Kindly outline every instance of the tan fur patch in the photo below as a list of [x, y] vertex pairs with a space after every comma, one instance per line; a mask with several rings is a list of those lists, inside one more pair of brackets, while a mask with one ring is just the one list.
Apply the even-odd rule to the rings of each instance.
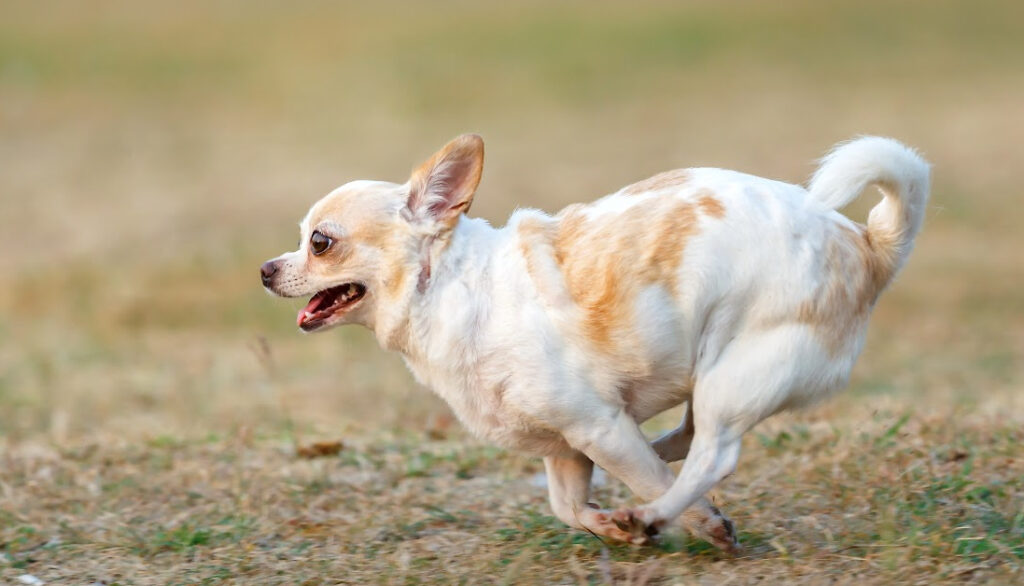
[[406, 283], [406, 263], [404, 259], [394, 255], [388, 262], [389, 267], [388, 278], [385, 284], [386, 293], [389, 298], [397, 298], [404, 288]]
[[630, 338], [633, 319], [633, 303], [641, 288], [659, 283], [671, 294], [676, 294], [678, 269], [687, 240], [697, 232], [697, 206], [690, 202], [675, 198], [665, 197], [638, 204], [619, 214], [609, 214], [588, 219], [581, 207], [567, 208], [560, 216], [554, 242], [554, 255], [563, 275], [569, 296], [582, 310], [584, 335], [596, 348], [613, 353], [619, 345], [619, 338]]
[[825, 258], [825, 282], [798, 309], [798, 321], [813, 327], [830, 353], [836, 355], [841, 353], [852, 336], [865, 322], [877, 298], [892, 276], [895, 268], [892, 258], [877, 251], [870, 238], [870, 234], [860, 226], [856, 231], [840, 225], [826, 245]]
[[355, 188], [338, 193], [319, 204], [309, 222], [310, 230], [316, 230], [323, 222], [335, 222], [350, 232], [343, 235], [344, 244], [357, 243], [383, 249], [388, 245], [393, 233], [393, 226], [391, 222], [384, 220], [387, 216], [381, 214], [378, 208], [365, 204], [373, 198], [373, 190]]
[[721, 203], [714, 195], [714, 193], [707, 189], [704, 189], [699, 192], [700, 197], [698, 201], [698, 204], [703, 212], [715, 218], [720, 218], [724, 216], [725, 212], [725, 208]]
[[687, 169], [678, 169], [664, 172], [663, 172], [625, 187], [620, 191], [624, 195], [635, 195], [683, 185], [689, 181], [689, 173]]
[[550, 233], [553, 223], [534, 218], [526, 218], [520, 222], [518, 226], [520, 251], [524, 258], [529, 273], [542, 298], [547, 301], [553, 298], [552, 292], [547, 288], [549, 284], [547, 279], [543, 277], [539, 265], [540, 260], [537, 256], [549, 253], [551, 237]]

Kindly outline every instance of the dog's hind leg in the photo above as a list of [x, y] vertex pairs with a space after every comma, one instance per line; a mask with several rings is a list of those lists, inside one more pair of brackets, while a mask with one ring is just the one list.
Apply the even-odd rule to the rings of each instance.
[[[625, 484], [640, 498], [649, 501], [659, 497], [672, 486], [676, 476], [649, 444], [632, 417], [621, 410], [607, 416], [588, 421], [586, 425], [563, 432], [570, 444]], [[689, 532], [721, 549], [734, 552], [738, 548], [732, 523], [716, 508], [705, 499], [696, 499], [681, 516], [681, 523]], [[643, 543], [654, 537], [661, 528], [631, 524], [621, 511], [609, 512], [600, 512], [630, 537], [624, 541]]]
[[809, 389], [825, 384], [820, 371], [801, 369], [804, 363], [822, 363], [820, 345], [804, 337], [804, 332], [788, 327], [780, 327], [773, 330], [748, 335], [731, 343], [714, 365], [697, 380], [693, 395], [692, 414], [695, 431], [688, 455], [678, 476], [671, 487], [650, 503], [631, 509], [616, 512], [630, 524], [649, 532], [673, 520], [702, 498], [705, 493], [734, 471], [739, 455], [742, 435], [757, 423], [778, 410], [787, 403], [794, 388]]
[[694, 434], [693, 418], [690, 416], [688, 403], [679, 426], [658, 438], [651, 443], [651, 447], [663, 461], [670, 463], [685, 459], [689, 451]]
[[[705, 497], [701, 497], [696, 503], [683, 513], [682, 522], [690, 533], [713, 544], [722, 549], [735, 552], [739, 546], [735, 537], [734, 524], [715, 506]], [[688, 402], [679, 426], [663, 435], [651, 443], [651, 447], [663, 461], [670, 463], [686, 459], [694, 436], [694, 426]]]

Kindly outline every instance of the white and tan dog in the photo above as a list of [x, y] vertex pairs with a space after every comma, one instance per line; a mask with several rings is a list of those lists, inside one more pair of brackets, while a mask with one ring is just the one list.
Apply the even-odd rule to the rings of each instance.
[[[445, 399], [469, 430], [500, 445], [544, 457], [553, 512], [566, 524], [618, 540], [644, 543], [674, 521], [724, 550], [737, 547], [733, 526], [703, 495], [737, 466], [741, 436], [758, 422], [781, 410], [810, 404], [844, 387], [864, 340], [869, 315], [878, 296], [906, 260], [921, 224], [929, 191], [929, 167], [916, 153], [893, 140], [869, 136], [841, 145], [825, 158], [808, 188], [718, 169], [686, 169], [659, 174], [588, 204], [571, 205], [553, 217], [533, 209], [518, 210], [503, 229], [466, 216], [482, 173], [483, 142], [476, 134], [458, 137], [416, 169], [406, 184], [357, 180], [336, 189], [314, 205], [301, 224], [301, 247], [261, 266], [262, 283], [274, 294], [287, 297], [313, 296], [296, 321], [305, 332], [356, 322], [372, 329], [383, 348], [400, 352], [417, 379]], [[648, 504], [631, 509], [603, 510], [588, 502], [594, 462], [619, 479]], [[680, 427], [650, 444], [638, 424], [685, 401], [690, 407]], [[871, 185], [884, 195], [863, 226], [836, 212]], [[686, 459], [677, 477], [664, 462]]]

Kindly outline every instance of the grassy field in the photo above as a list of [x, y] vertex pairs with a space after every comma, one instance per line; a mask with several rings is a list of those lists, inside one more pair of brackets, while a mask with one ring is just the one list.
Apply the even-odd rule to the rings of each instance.
[[[0, 2], [0, 422], [0, 583], [14, 583], [26, 573], [52, 584], [333, 583], [1008, 583], [1024, 581], [1024, 212], [1019, 184], [1024, 163], [1024, 4], [1017, 2], [690, 2], [449, 3], [209, 2]], [[539, 461], [489, 447], [464, 434], [438, 399], [415, 385], [397, 357], [379, 351], [367, 332], [351, 329], [304, 337], [292, 325], [297, 302], [270, 299], [256, 281], [259, 262], [294, 246], [297, 219], [324, 192], [354, 177], [403, 180], [414, 163], [465, 130], [482, 133], [489, 158], [473, 211], [499, 224], [518, 205], [555, 210], [671, 167], [717, 165], [799, 183], [831, 144], [864, 132], [895, 136], [919, 148], [935, 164], [933, 200], [910, 265], [881, 300], [849, 391], [818, 409], [774, 417], [746, 438], [739, 468], [713, 495], [735, 522], [747, 551], [734, 559], [681, 536], [649, 548], [620, 547], [565, 528], [549, 515]], [[605, 478], [596, 495], [605, 505], [631, 502], [621, 483]], [[299, 455], [316, 442], [339, 442], [339, 451], [310, 459]], [[671, 412], [647, 424], [652, 434], [676, 422]], [[848, 210], [858, 220], [873, 201]]]

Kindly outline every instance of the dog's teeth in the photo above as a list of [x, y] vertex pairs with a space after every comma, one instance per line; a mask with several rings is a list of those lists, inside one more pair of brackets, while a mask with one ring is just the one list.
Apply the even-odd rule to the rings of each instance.
[[349, 296], [354, 295], [356, 291], [356, 288], [354, 284], [350, 284], [347, 290], [346, 295]]

